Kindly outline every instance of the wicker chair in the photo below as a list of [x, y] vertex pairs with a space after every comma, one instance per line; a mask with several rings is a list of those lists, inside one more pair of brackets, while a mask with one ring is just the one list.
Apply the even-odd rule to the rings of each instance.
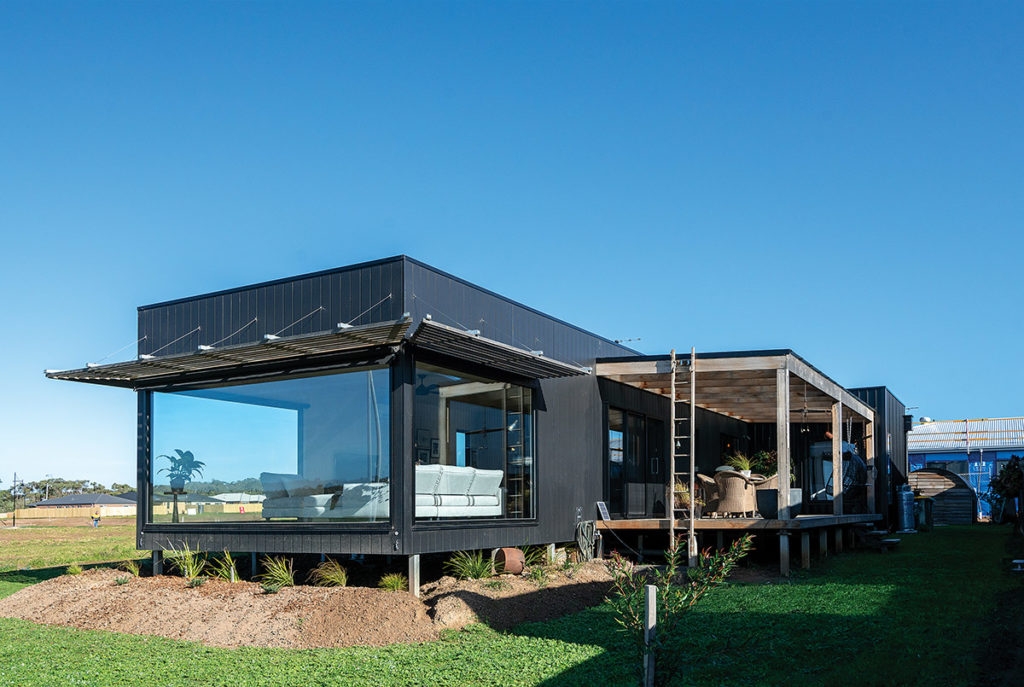
[[755, 517], [757, 509], [754, 481], [750, 478], [736, 471], [717, 471], [714, 479], [718, 489], [719, 500], [716, 511], [723, 515], [741, 517]]
[[704, 502], [704, 512], [714, 516], [718, 510], [719, 500], [719, 493], [716, 481], [712, 478], [703, 474], [697, 473], [695, 476], [700, 489], [702, 493], [701, 497]]

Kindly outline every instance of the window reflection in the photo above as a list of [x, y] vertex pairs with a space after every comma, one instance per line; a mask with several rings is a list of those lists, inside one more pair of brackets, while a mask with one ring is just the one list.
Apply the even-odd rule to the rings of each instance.
[[[389, 474], [390, 438], [389, 370], [373, 369], [337, 374], [216, 388], [153, 394], [151, 452], [154, 457], [151, 522], [194, 521], [385, 521], [389, 519]], [[172, 461], [157, 456], [177, 455], [175, 449], [191, 451], [196, 460], [203, 462], [202, 475], [195, 475], [182, 487], [170, 483], [168, 471]]]
[[533, 482], [534, 478], [532, 396], [531, 390], [517, 385], [467, 375], [425, 364], [417, 364], [414, 399], [415, 515], [421, 519], [486, 517], [534, 518]]

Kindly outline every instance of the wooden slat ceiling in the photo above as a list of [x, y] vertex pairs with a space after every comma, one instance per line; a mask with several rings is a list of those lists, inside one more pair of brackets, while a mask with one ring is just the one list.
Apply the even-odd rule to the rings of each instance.
[[[751, 369], [751, 358], [715, 358], [714, 370], [702, 370], [703, 362], [698, 355], [696, 369], [696, 406], [748, 422], [776, 423], [777, 418], [776, 373], [786, 362], [774, 358], [761, 360], [762, 369]], [[671, 374], [665, 361], [646, 361], [634, 364], [626, 362], [598, 363], [596, 369], [597, 375], [665, 396], [671, 395]], [[817, 387], [814, 382], [803, 379], [794, 372], [790, 372], [790, 418], [792, 422], [829, 422], [833, 396]], [[689, 369], [683, 365], [677, 370], [676, 389], [676, 401], [690, 401]], [[844, 392], [843, 417], [854, 417], [856, 421], [864, 421], [866, 417], [846, 404], [853, 403], [863, 411], [863, 404]], [[735, 360], [739, 369], [727, 370], [729, 360]]]

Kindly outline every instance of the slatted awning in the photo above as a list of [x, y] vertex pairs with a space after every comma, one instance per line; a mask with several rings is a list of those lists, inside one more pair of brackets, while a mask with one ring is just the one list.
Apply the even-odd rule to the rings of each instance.
[[423, 320], [411, 339], [417, 347], [532, 379], [563, 377], [589, 374], [591, 369], [567, 363], [545, 356], [541, 352], [522, 349], [480, 336], [475, 332], [461, 330], [429, 320]]
[[205, 346], [194, 352], [164, 356], [140, 356], [136, 360], [105, 365], [89, 365], [84, 368], [71, 370], [47, 370], [45, 374], [49, 378], [129, 388], [141, 388], [204, 380], [225, 374], [254, 373], [267, 368], [278, 368], [283, 365], [304, 367], [363, 352], [372, 353], [401, 343], [411, 323], [409, 317], [393, 322], [347, 327], [327, 332], [286, 337], [266, 337], [258, 343], [219, 347]]

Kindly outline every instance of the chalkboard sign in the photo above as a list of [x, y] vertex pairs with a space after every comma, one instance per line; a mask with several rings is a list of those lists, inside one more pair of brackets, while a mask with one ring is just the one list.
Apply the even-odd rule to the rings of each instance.
[[602, 501], [598, 501], [597, 506], [599, 515], [602, 520], [607, 521], [611, 519], [606, 503]]

